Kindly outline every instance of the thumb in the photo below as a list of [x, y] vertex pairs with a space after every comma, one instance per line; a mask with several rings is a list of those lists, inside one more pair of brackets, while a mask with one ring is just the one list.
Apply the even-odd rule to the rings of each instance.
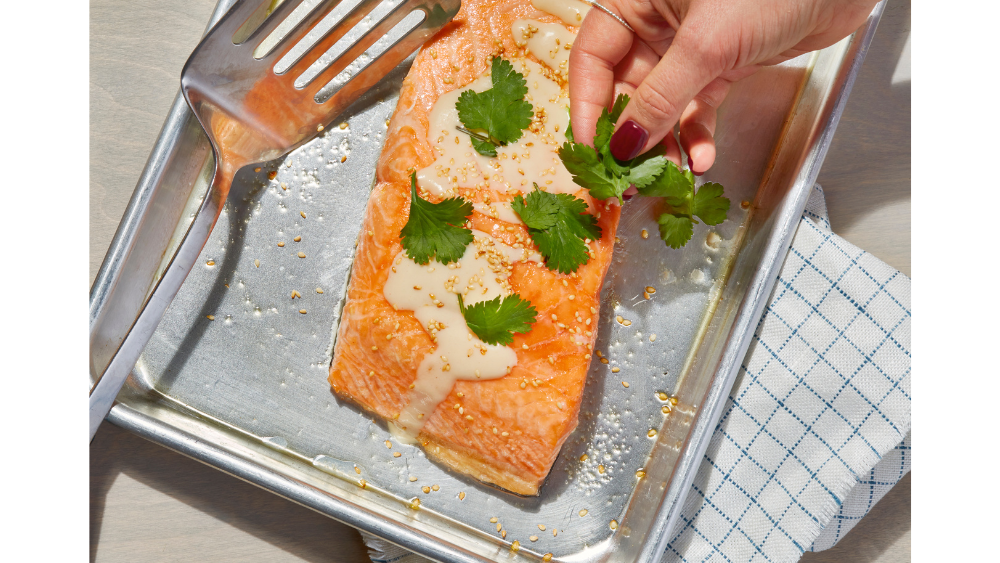
[[682, 25], [672, 43], [659, 62], [640, 84], [622, 114], [610, 142], [610, 151], [618, 160], [629, 160], [645, 152], [660, 142], [672, 130], [688, 103], [724, 70], [723, 57], [710, 54], [703, 35], [692, 31], [693, 26]]

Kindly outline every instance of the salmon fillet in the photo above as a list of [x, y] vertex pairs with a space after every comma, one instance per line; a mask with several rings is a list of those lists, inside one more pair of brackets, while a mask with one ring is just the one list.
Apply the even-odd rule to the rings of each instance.
[[[400, 232], [408, 220], [411, 173], [432, 166], [436, 157], [429, 131], [432, 107], [441, 95], [471, 83], [488, 71], [493, 57], [499, 55], [519, 66], [525, 59], [543, 63], [515, 41], [511, 25], [524, 17], [574, 30], [552, 15], [536, 10], [528, 0], [466, 0], [453, 22], [422, 48], [404, 82], [376, 171], [376, 182], [366, 209], [329, 376], [332, 392], [391, 422], [407, 407], [422, 359], [435, 350], [436, 343], [411, 311], [394, 309], [383, 292], [401, 248]], [[521, 495], [536, 495], [567, 437], [576, 427], [586, 376], [592, 358], [603, 280], [611, 259], [620, 209], [615, 202], [593, 201], [586, 190], [567, 182], [564, 170], [562, 185], [545, 184], [542, 178], [529, 178], [550, 191], [557, 188], [586, 200], [602, 231], [602, 239], [590, 243], [591, 259], [571, 276], [554, 272], [538, 261], [515, 262], [508, 280], [512, 290], [537, 308], [537, 322], [527, 334], [515, 334], [512, 346], [517, 362], [503, 377], [486, 380], [459, 380], [426, 419], [416, 438], [429, 457], [456, 471]], [[498, 241], [511, 246], [530, 239], [525, 225], [503, 221], [477, 209], [470, 220], [472, 229], [491, 234]], [[518, 195], [510, 190], [458, 188], [455, 193], [475, 203], [508, 202]], [[565, 73], [550, 72], [566, 93]], [[443, 198], [423, 194], [433, 202]]]

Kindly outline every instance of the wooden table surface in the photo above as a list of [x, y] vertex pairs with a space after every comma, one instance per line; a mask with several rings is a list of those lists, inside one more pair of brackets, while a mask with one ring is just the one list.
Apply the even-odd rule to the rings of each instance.
[[[307, 561], [366, 562], [366, 550], [356, 530], [107, 424], [98, 433], [90, 448], [91, 561]], [[93, 280], [176, 93], [181, 67], [203, 32], [216, 0], [91, 0], [90, 151], [90, 273]], [[908, 275], [910, 271], [910, 85], [908, 71], [904, 80], [891, 80], [910, 32], [910, 3], [889, 3], [818, 180], [825, 187], [833, 230]], [[802, 562], [901, 562], [910, 560], [910, 478], [908, 474], [833, 550], [803, 555]]]

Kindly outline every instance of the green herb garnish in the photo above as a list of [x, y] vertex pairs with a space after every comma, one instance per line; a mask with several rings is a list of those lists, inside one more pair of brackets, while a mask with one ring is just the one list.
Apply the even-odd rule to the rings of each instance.
[[469, 90], [462, 93], [456, 104], [460, 120], [466, 128], [465, 132], [472, 137], [473, 146], [478, 153], [488, 156], [496, 157], [496, 148], [517, 141], [522, 135], [522, 130], [530, 125], [533, 115], [533, 106], [523, 99], [528, 90], [524, 76], [516, 71], [511, 63], [498, 56], [492, 60], [491, 73], [492, 87], [484, 92], [476, 92]]
[[668, 161], [663, 155], [663, 149], [659, 147], [628, 161], [619, 161], [612, 156], [610, 150], [610, 141], [616, 122], [630, 99], [627, 95], [619, 95], [611, 109], [602, 113], [598, 120], [594, 140], [595, 148], [570, 140], [564, 143], [559, 150], [559, 156], [577, 184], [588, 189], [593, 197], [600, 199], [616, 197], [621, 201], [622, 195], [631, 184], [640, 187], [648, 185], [662, 172]]
[[444, 265], [458, 260], [464, 255], [466, 246], [474, 240], [471, 230], [461, 227], [473, 210], [473, 204], [460, 197], [446, 199], [437, 204], [431, 203], [419, 197], [416, 190], [416, 174], [411, 172], [411, 198], [408, 221], [400, 232], [402, 245], [408, 257], [418, 264], [426, 264], [433, 258]]
[[576, 271], [579, 266], [589, 261], [589, 252], [585, 240], [599, 240], [601, 231], [594, 216], [586, 213], [588, 207], [586, 201], [568, 194], [553, 194], [542, 191], [534, 184], [535, 190], [524, 197], [518, 195], [511, 204], [513, 209], [527, 226], [532, 239], [545, 259], [546, 266], [551, 270], [566, 274]]
[[682, 171], [670, 161], [663, 173], [647, 186], [639, 187], [638, 191], [640, 195], [663, 197], [668, 210], [658, 220], [661, 237], [668, 246], [678, 249], [684, 246], [693, 235], [693, 224], [697, 222], [693, 217], [697, 217], [710, 226], [724, 222], [730, 206], [730, 200], [722, 196], [724, 190], [722, 185], [712, 182], [705, 183], [695, 192], [694, 177], [690, 170]]
[[458, 294], [460, 309], [470, 330], [483, 342], [487, 344], [509, 346], [513, 341], [513, 333], [527, 333], [536, 321], [537, 311], [529, 301], [520, 298], [519, 294], [512, 294], [504, 298], [498, 296], [491, 300], [478, 302], [468, 307], [464, 305], [462, 295]]

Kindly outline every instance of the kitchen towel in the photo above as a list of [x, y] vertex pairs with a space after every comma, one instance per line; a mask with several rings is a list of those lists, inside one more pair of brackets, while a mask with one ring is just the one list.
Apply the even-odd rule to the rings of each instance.
[[[796, 562], [805, 551], [830, 548], [910, 469], [910, 279], [831, 232], [822, 189], [816, 185], [762, 317], [664, 555], [664, 562]], [[373, 562], [418, 563], [427, 560], [364, 533]]]

